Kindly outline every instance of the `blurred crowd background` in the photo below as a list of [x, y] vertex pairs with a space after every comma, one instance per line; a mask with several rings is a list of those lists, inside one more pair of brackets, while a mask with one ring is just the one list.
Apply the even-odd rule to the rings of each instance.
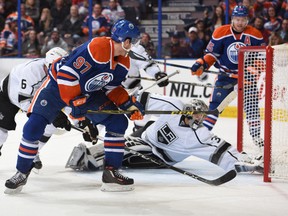
[[[19, 50], [22, 57], [43, 57], [48, 50], [57, 46], [70, 51], [89, 39], [89, 37], [109, 36], [111, 27], [116, 20], [124, 18], [133, 22], [141, 28], [141, 43], [153, 58], [200, 58], [215, 29], [222, 25], [228, 24], [232, 9], [238, 4], [245, 5], [249, 10], [249, 24], [261, 31], [267, 45], [274, 45], [288, 42], [288, 0], [225, 0], [221, 1], [215, 0], [162, 0], [162, 22], [163, 26], [162, 33], [163, 37], [161, 53], [157, 55], [158, 38], [157, 30], [158, 20], [158, 0], [92, 0], [92, 18], [89, 20], [89, 0], [21, 0], [21, 50], [19, 46], [17, 0], [0, 0], [0, 57], [10, 57], [19, 56]], [[229, 14], [225, 13], [227, 1], [229, 8]], [[91, 27], [91, 33], [88, 32]]]

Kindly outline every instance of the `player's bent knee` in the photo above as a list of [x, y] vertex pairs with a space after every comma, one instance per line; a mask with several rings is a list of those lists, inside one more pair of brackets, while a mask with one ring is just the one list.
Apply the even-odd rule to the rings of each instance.
[[37, 114], [33, 114], [33, 112], [29, 117], [28, 121], [26, 123], [23, 128], [23, 138], [30, 141], [36, 141], [40, 139], [44, 132], [45, 128], [48, 123], [48, 120], [42, 116]]

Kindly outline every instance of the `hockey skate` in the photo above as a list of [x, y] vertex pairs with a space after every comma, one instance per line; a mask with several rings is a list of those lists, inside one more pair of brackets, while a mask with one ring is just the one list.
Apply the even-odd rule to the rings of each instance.
[[6, 194], [16, 194], [21, 192], [23, 187], [27, 182], [28, 177], [30, 173], [24, 174], [19, 171], [17, 171], [16, 174], [6, 181], [5, 186], [6, 186], [6, 190], [3, 192]]
[[130, 191], [134, 189], [134, 180], [131, 178], [129, 178], [120, 174], [118, 170], [113, 168], [113, 167], [106, 166], [103, 171], [102, 180], [103, 183], [102, 184], [101, 191], [106, 192], [115, 192], [126, 191]]

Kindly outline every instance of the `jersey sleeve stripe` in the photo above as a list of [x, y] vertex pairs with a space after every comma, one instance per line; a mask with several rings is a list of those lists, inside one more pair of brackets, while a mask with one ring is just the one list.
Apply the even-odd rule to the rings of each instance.
[[57, 79], [62, 79], [74, 81], [78, 79], [74, 76], [72, 76], [66, 73], [62, 72], [58, 72], [57, 77]]
[[78, 80], [72, 81], [64, 80], [62, 79], [58, 79], [57, 82], [60, 86], [60, 83], [62, 85], [71, 86], [75, 86], [79, 85], [79, 81]]
[[66, 72], [67, 74], [67, 72], [73, 75], [78, 79], [80, 79], [80, 77], [78, 73], [70, 67], [64, 65], [64, 66], [61, 67], [60, 70], [61, 71], [65, 73]]

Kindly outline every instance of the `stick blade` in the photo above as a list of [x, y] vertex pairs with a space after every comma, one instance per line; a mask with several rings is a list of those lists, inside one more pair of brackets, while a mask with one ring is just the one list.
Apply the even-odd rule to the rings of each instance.
[[237, 92], [235, 91], [233, 91], [229, 93], [226, 97], [219, 105], [217, 108], [218, 112], [221, 113], [232, 101], [236, 98], [237, 94]]
[[217, 186], [220, 185], [221, 185], [230, 181], [236, 177], [237, 176], [237, 172], [234, 170], [230, 170], [230, 171], [218, 178], [214, 180], [210, 180], [210, 184], [213, 185]]

